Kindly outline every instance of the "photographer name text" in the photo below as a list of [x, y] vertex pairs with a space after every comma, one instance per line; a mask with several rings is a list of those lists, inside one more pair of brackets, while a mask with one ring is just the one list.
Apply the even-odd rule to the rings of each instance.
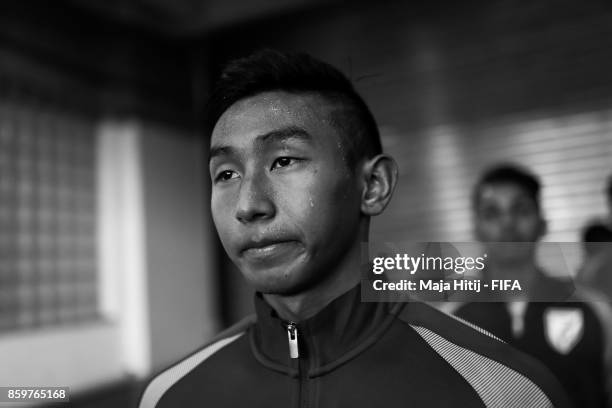
[[511, 291], [522, 291], [520, 281], [516, 279], [492, 279], [487, 281], [480, 279], [469, 280], [465, 279], [460, 279], [449, 281], [448, 280], [422, 279], [416, 281], [405, 279], [393, 282], [389, 282], [380, 279], [372, 281], [373, 289], [377, 291], [406, 291], [447, 292], [451, 291], [456, 292], [470, 292], [479, 293], [483, 290], [487, 290], [492, 292]]

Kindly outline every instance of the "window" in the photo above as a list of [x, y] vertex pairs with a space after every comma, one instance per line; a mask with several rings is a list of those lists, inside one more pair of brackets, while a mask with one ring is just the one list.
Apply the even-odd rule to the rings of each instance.
[[97, 319], [98, 314], [96, 252], [96, 163], [94, 123], [91, 119], [23, 100], [3, 98], [0, 102], [0, 332], [73, 324]]

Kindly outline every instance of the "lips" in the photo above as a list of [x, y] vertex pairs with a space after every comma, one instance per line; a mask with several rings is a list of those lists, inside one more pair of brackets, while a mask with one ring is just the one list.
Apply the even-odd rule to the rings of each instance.
[[252, 262], [268, 262], [279, 261], [286, 258], [295, 257], [302, 247], [300, 241], [289, 239], [262, 239], [260, 240], [251, 240], [244, 244], [240, 252], [241, 256]]

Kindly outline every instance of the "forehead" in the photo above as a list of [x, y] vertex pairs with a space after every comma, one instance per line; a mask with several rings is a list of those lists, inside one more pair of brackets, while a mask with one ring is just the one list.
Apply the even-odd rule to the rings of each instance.
[[489, 204], [510, 205], [527, 201], [531, 203], [536, 204], [533, 198], [525, 188], [516, 183], [508, 182], [500, 182], [498, 183], [486, 183], [480, 187], [478, 197], [477, 197], [479, 204]]
[[249, 141], [249, 136], [253, 137], [270, 132], [284, 127], [297, 126], [303, 129], [315, 138], [328, 138], [332, 135], [338, 137], [336, 129], [332, 126], [330, 114], [335, 107], [325, 98], [316, 94], [296, 94], [280, 91], [262, 93], [240, 100], [229, 107], [221, 116], [214, 127], [210, 145]]

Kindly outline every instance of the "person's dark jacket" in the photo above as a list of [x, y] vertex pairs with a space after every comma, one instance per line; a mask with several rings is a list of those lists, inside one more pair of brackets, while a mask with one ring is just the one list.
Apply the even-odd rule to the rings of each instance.
[[[569, 407], [567, 399], [552, 375], [537, 362], [486, 333], [421, 303], [361, 303], [360, 290], [356, 287], [333, 301], [316, 315], [294, 326], [280, 318], [258, 293], [255, 298], [256, 316], [248, 318], [218, 336], [213, 342], [159, 375], [150, 383], [141, 400], [140, 408], [201, 407], [300, 407], [337, 408], [385, 407]], [[297, 335], [297, 350], [290, 356]]]

